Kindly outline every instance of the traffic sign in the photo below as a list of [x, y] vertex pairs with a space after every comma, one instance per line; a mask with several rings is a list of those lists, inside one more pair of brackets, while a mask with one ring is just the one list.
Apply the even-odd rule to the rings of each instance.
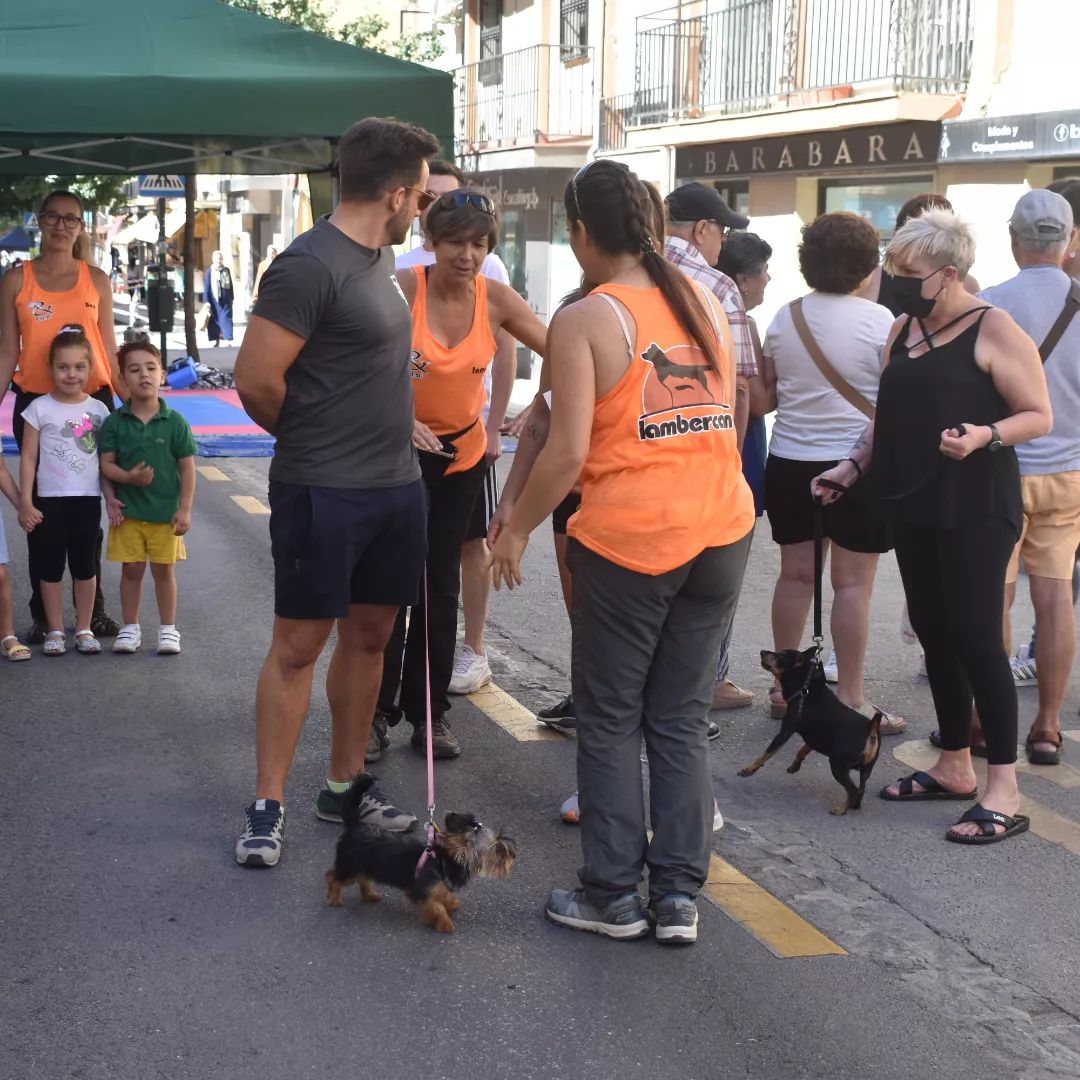
[[185, 176], [176, 174], [139, 174], [139, 197], [165, 198], [182, 197], [185, 193]]
[[24, 212], [23, 217], [23, 226], [27, 228], [38, 228], [39, 226], [36, 213], [30, 212]]

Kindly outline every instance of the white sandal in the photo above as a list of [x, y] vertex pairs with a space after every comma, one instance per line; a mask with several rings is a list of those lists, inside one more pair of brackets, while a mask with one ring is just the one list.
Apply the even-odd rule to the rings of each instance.
[[67, 650], [66, 635], [64, 631], [48, 631], [43, 647], [43, 655], [56, 656], [65, 654]]
[[101, 653], [102, 649], [100, 642], [89, 628], [85, 629], [77, 630], [74, 635], [75, 646], [78, 652], [84, 654], [97, 654]]
[[0, 639], [0, 656], [9, 661], [15, 662], [26, 661], [31, 658], [31, 650], [17, 639], [13, 634]]

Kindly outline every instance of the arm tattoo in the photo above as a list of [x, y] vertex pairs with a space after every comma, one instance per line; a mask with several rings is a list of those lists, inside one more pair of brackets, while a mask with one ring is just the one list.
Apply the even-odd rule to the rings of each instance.
[[540, 437], [540, 431], [539, 426], [535, 424], [531, 424], [526, 429], [525, 434], [530, 440], [537, 441]]

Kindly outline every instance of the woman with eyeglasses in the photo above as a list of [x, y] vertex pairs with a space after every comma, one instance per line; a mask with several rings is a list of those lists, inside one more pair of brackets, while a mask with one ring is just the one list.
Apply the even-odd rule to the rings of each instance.
[[380, 733], [403, 717], [413, 726], [412, 745], [420, 752], [425, 752], [426, 684], [429, 669], [434, 753], [439, 758], [456, 758], [462, 750], [446, 719], [456, 640], [460, 553], [487, 470], [487, 437], [482, 418], [485, 396], [484, 376], [496, 352], [495, 335], [502, 329], [540, 355], [544, 353], [546, 329], [525, 301], [508, 286], [482, 276], [481, 267], [499, 238], [494, 205], [486, 193], [457, 189], [440, 196], [428, 210], [426, 230], [435, 254], [435, 263], [399, 272], [398, 280], [412, 313], [412, 381], [415, 409], [414, 437], [429, 498], [426, 582], [407, 628], [403, 608], [386, 651], [376, 719]]
[[[41, 237], [41, 254], [5, 275], [0, 283], [0, 394], [11, 383], [15, 393], [13, 434], [21, 451], [24, 431], [23, 410], [35, 399], [51, 392], [53, 386], [49, 366], [49, 350], [54, 337], [68, 325], [84, 328], [93, 360], [85, 391], [112, 411], [114, 387], [119, 387], [111, 289], [108, 274], [90, 263], [90, 243], [85, 231], [83, 202], [76, 193], [56, 189], [46, 197], [38, 214]], [[33, 645], [45, 641], [45, 615], [34, 558], [29, 565], [32, 593], [29, 607], [34, 622], [27, 642]], [[119, 625], [105, 613], [100, 586], [100, 560], [102, 535], [99, 531], [96, 556], [97, 590], [91, 627], [97, 637], [116, 636]]]
[[[737, 595], [754, 518], [752, 497], [740, 471], [734, 416], [735, 370], [730, 330], [718, 302], [665, 260], [651, 225], [650, 199], [644, 184], [621, 163], [599, 159], [578, 171], [563, 195], [572, 249], [594, 290], [554, 318], [548, 340], [552, 398], [549, 437], [493, 550], [495, 583], [513, 587], [522, 583], [521, 561], [530, 534], [559, 503], [581, 475], [581, 509], [570, 519], [568, 560], [573, 577], [572, 680], [577, 721], [580, 816], [584, 862], [580, 889], [551, 891], [545, 913], [556, 923], [621, 940], [643, 936], [651, 925], [636, 887], [648, 865], [651, 916], [660, 942], [692, 942], [697, 936], [696, 896], [707, 877], [714, 807], [707, 749], [707, 718], [721, 639]], [[643, 735], [649, 762], [652, 839], [647, 836], [639, 756]]]

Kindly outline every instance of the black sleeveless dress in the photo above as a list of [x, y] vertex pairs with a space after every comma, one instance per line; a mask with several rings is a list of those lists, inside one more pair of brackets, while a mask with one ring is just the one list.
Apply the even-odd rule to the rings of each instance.
[[985, 307], [977, 319], [952, 340], [936, 346], [932, 340], [953, 323], [928, 336], [922, 323], [918, 324], [932, 347], [923, 355], [912, 358], [905, 343], [912, 321], [910, 317], [891, 348], [890, 361], [882, 375], [876, 409], [872, 463], [869, 479], [888, 516], [895, 522], [940, 529], [947, 529], [994, 518], [1006, 519], [1020, 537], [1022, 522], [1022, 500], [1018, 465], [1014, 449], [1006, 446], [995, 452], [979, 449], [960, 462], [943, 456], [939, 449], [942, 430], [959, 424], [990, 425], [1011, 415], [1009, 407], [995, 388], [991, 376], [978, 367], [973, 356]]

